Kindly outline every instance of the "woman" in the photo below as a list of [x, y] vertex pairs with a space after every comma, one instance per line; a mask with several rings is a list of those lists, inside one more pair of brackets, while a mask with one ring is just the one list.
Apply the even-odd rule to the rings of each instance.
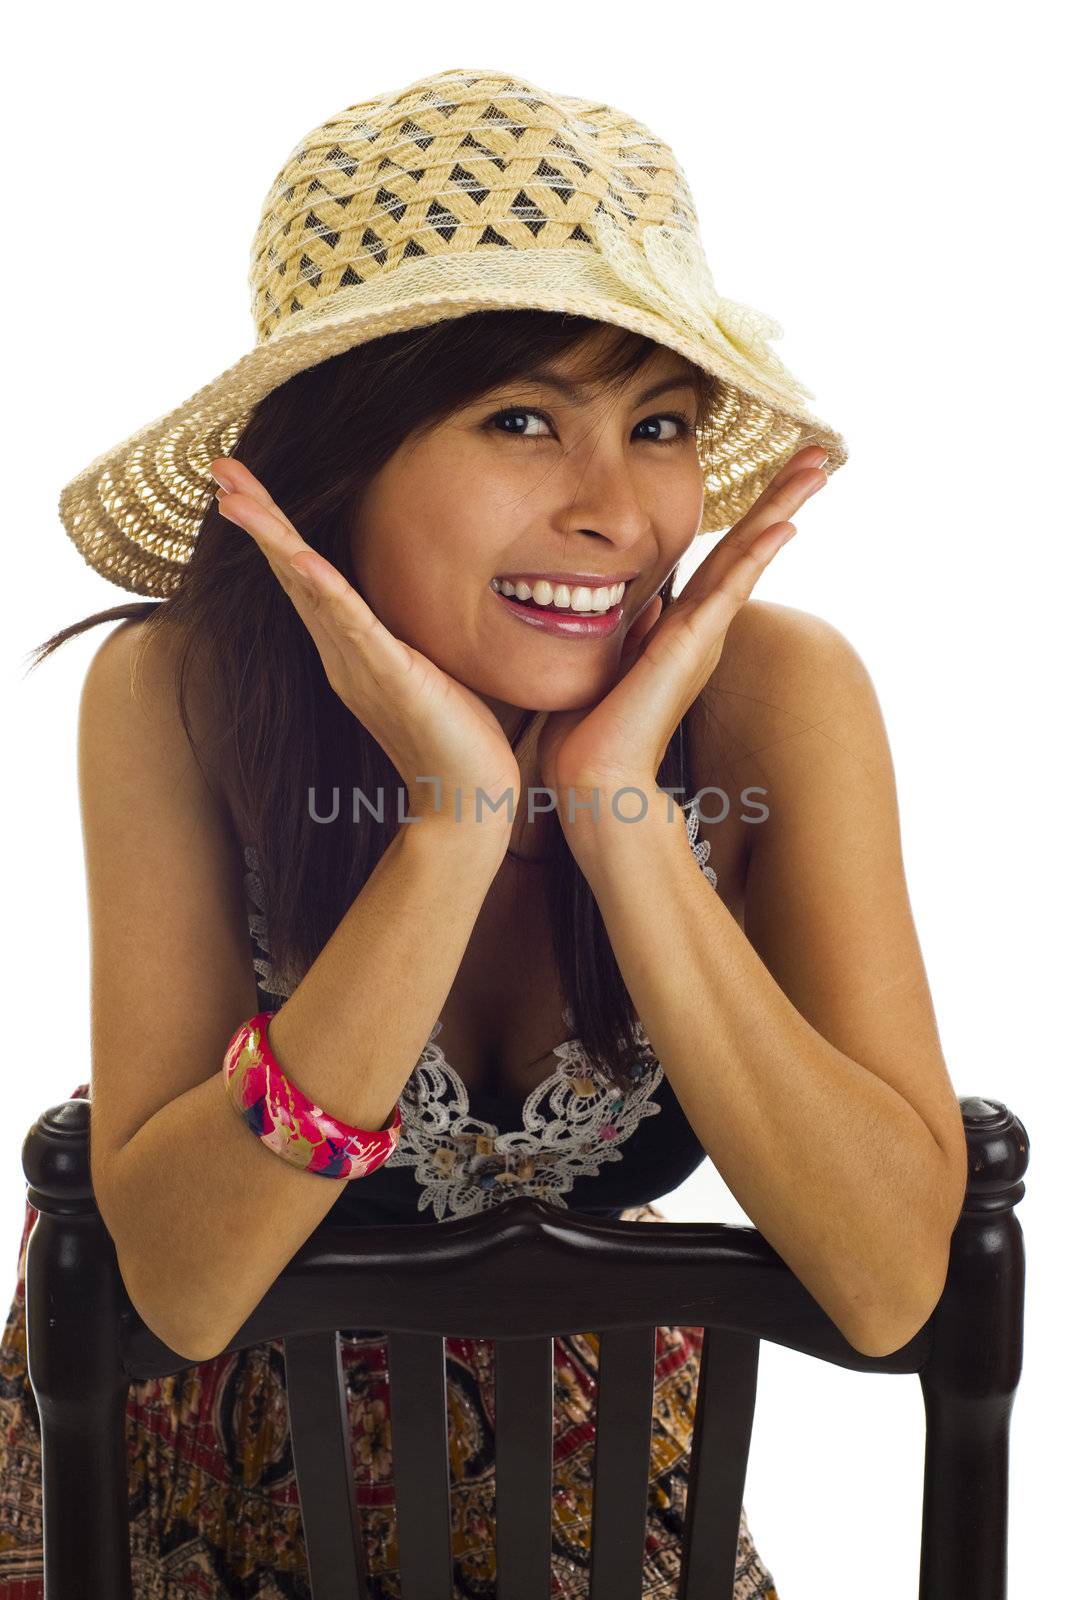
[[[103, 612], [49, 639], [40, 656], [92, 623], [123, 617], [92, 660], [80, 710], [80, 768], [94, 956], [93, 1179], [129, 1294], [146, 1323], [192, 1364], [173, 1379], [131, 1386], [128, 1417], [134, 1588], [145, 1595], [308, 1595], [278, 1343], [221, 1354], [287, 1262], [322, 1220], [431, 1222], [480, 1210], [522, 1189], [591, 1215], [658, 1221], [653, 1202], [710, 1157], [755, 1223], [858, 1350], [880, 1354], [909, 1340], [939, 1298], [966, 1178], [961, 1119], [939, 1045], [903, 879], [891, 765], [872, 684], [846, 639], [822, 620], [749, 598], [805, 500], [847, 456], [764, 341], [775, 325], [713, 293], [684, 179], [669, 149], [616, 109], [554, 95], [503, 74], [451, 71], [342, 112], [298, 145], [269, 194], [253, 249], [257, 349], [187, 403], [88, 467], [63, 493], [64, 526], [89, 563], [158, 603]], [[456, 1594], [494, 1593], [492, 1350], [479, 1340], [448, 1340]], [[674, 1594], [702, 1330], [659, 1328], [644, 1594]], [[556, 1340], [554, 1594], [586, 1592], [597, 1338]], [[0, 1596], [42, 1592], [36, 1414], [25, 1376], [22, 1257], [5, 1339]], [[355, 1328], [342, 1334], [363, 1532], [376, 1595], [398, 1595], [383, 1341]], [[777, 1595], [742, 1518], [735, 1597]], [[679, 594], [673, 577], [697, 532], [729, 529]], [[304, 1140], [289, 1138], [276, 1096], [289, 1096]]]

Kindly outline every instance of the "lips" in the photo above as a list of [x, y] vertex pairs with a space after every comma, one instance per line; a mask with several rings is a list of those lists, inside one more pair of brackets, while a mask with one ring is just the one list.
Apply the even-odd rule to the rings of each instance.
[[584, 615], [572, 612], [567, 608], [533, 606], [492, 590], [498, 602], [506, 608], [510, 616], [529, 627], [561, 638], [582, 639], [603, 639], [612, 635], [620, 625], [624, 614], [623, 600], [601, 614], [592, 613]]
[[571, 589], [583, 585], [594, 589], [602, 586], [611, 587], [620, 582], [629, 582], [638, 575], [637, 571], [611, 575], [601, 575], [590, 573], [525, 572], [498, 574], [495, 581], [505, 581], [514, 585], [523, 581], [532, 586], [538, 581], [547, 581], [553, 585], [564, 584]]

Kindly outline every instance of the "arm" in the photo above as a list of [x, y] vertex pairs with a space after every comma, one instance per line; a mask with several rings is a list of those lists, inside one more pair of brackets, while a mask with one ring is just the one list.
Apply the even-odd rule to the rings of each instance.
[[[236, 1026], [259, 1010], [238, 859], [225, 804], [196, 766], [171, 693], [171, 659], [158, 649], [146, 653], [143, 694], [130, 692], [135, 627], [110, 634], [90, 666], [80, 711], [79, 764], [91, 931], [93, 1035], [91, 1161], [94, 1189], [131, 1301], [154, 1333], [190, 1361], [207, 1360], [222, 1350], [342, 1193], [339, 1182], [301, 1171], [266, 1149], [236, 1114], [222, 1084], [222, 1057]], [[493, 826], [466, 827], [426, 820], [401, 828], [315, 961], [270, 1024], [270, 1042], [282, 1066], [317, 1103], [364, 1128], [383, 1127], [449, 991], [508, 836]]]
[[[165, 1103], [113, 1158], [102, 1203], [129, 1293], [143, 1319], [173, 1348], [195, 1361], [208, 1360], [224, 1348], [341, 1195], [341, 1183], [303, 1172], [268, 1151], [236, 1115], [222, 1086], [222, 1044], [218, 1060], [203, 1059], [204, 1080]], [[449, 991], [499, 861], [478, 840], [462, 837], [462, 829], [420, 822], [399, 831], [316, 960], [271, 1021], [268, 1038], [280, 1064], [316, 1102], [357, 1127], [384, 1128]], [[260, 1007], [255, 1000], [232, 1018], [233, 1027]], [[426, 941], [428, 925], [440, 936]]]
[[[648, 776], [634, 779], [652, 798], [644, 822], [608, 825], [582, 816], [565, 831], [597, 899], [624, 978], [655, 1050], [699, 1140], [752, 1220], [857, 1350], [877, 1356], [899, 1348], [925, 1323], [944, 1288], [950, 1241], [966, 1188], [966, 1148], [958, 1103], [944, 1062], [904, 880], [892, 763], [876, 695], [862, 662], [837, 629], [803, 613], [763, 605], [738, 618], [705, 700], [732, 721], [732, 685], [745, 685], [753, 760], [703, 780], [725, 786], [734, 806], [748, 781], [763, 785], [769, 817], [754, 827], [747, 883], [745, 936], [695, 865], [680, 808], [667, 824], [667, 803]], [[639, 809], [635, 799], [620, 806], [629, 816]]]

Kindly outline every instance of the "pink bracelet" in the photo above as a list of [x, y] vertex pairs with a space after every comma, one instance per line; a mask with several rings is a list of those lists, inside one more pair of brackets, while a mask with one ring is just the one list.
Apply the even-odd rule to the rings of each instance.
[[400, 1104], [396, 1105], [391, 1125], [381, 1130], [365, 1130], [341, 1122], [325, 1113], [285, 1075], [274, 1056], [268, 1040], [268, 1024], [275, 1011], [263, 1011], [241, 1025], [231, 1039], [222, 1063], [227, 1095], [247, 1125], [272, 1152], [301, 1169], [326, 1178], [351, 1179], [368, 1175], [387, 1160], [398, 1143], [401, 1127]]

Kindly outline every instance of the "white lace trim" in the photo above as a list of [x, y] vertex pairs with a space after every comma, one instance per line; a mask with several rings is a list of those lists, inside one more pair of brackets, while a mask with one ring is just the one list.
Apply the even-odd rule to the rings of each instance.
[[716, 890], [718, 882], [718, 876], [715, 869], [706, 865], [711, 848], [709, 841], [698, 839], [699, 816], [697, 810], [692, 808], [697, 805], [697, 796], [680, 808], [685, 812], [688, 839], [697, 861], [702, 867], [703, 873]]
[[[402, 1122], [400, 1139], [387, 1165], [412, 1167], [419, 1190], [417, 1211], [433, 1207], [437, 1220], [479, 1212], [520, 1190], [561, 1206], [577, 1178], [596, 1175], [604, 1163], [622, 1159], [619, 1147], [644, 1118], [661, 1113], [655, 1094], [664, 1074], [640, 1022], [633, 1025], [633, 1039], [642, 1048], [630, 1090], [591, 1076], [589, 1059], [576, 1037], [554, 1047], [555, 1067], [524, 1099], [521, 1129], [500, 1131], [496, 1125], [472, 1116], [467, 1086], [434, 1041], [443, 1024], [437, 1019], [417, 1064], [404, 1087], [399, 1100]], [[245, 890], [254, 909], [248, 916], [250, 932], [264, 954], [253, 958], [263, 993], [285, 996], [292, 992], [279, 981], [271, 965], [264, 894], [255, 847], [245, 846]], [[699, 820], [692, 800], [684, 805], [689, 843], [704, 875], [717, 888], [717, 873], [706, 862], [711, 845], [697, 838]], [[570, 1006], [562, 1011], [566, 1027], [576, 1024]]]
[[559, 1205], [578, 1177], [596, 1176], [603, 1163], [622, 1159], [618, 1146], [644, 1118], [662, 1111], [653, 1095], [664, 1074], [641, 1027], [633, 1027], [633, 1038], [647, 1046], [646, 1058], [639, 1063], [634, 1086], [626, 1092], [590, 1076], [588, 1060], [577, 1039], [553, 1048], [558, 1059], [553, 1071], [524, 1100], [521, 1129], [503, 1131], [471, 1114], [467, 1087], [434, 1041], [443, 1024], [437, 1019], [420, 1061], [401, 1093], [402, 1133], [389, 1164], [412, 1167], [420, 1191], [417, 1210], [433, 1206], [437, 1220], [481, 1211], [519, 1190]]
[[246, 896], [253, 909], [247, 912], [248, 927], [262, 954], [253, 957], [259, 987], [265, 994], [288, 998], [296, 984], [286, 985], [275, 972], [270, 956], [268, 925], [266, 914], [266, 899], [260, 872], [259, 856], [254, 846], [246, 845], [243, 852], [244, 860], [248, 869], [243, 879]]

